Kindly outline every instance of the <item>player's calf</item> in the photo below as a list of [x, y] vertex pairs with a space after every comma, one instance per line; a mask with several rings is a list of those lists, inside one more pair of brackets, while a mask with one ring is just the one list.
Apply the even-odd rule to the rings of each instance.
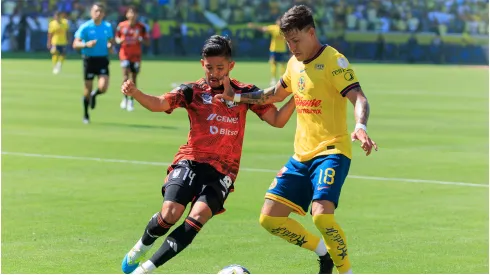
[[322, 234], [323, 238], [325, 242], [329, 248], [329, 252], [336, 267], [340, 274], [348, 273], [352, 273], [351, 268], [351, 264], [349, 258], [349, 252], [347, 248], [347, 243], [345, 235], [342, 229], [336, 222], [333, 214], [319, 214], [313, 216], [313, 220], [317, 228]]
[[190, 245], [205, 223], [213, 216], [211, 208], [205, 203], [201, 201], [197, 201], [194, 205], [189, 215], [182, 224], [169, 234], [157, 252], [153, 256], [134, 271], [134, 273], [140, 274], [145, 273], [150, 273], [154, 270], [174, 257], [183, 250]]

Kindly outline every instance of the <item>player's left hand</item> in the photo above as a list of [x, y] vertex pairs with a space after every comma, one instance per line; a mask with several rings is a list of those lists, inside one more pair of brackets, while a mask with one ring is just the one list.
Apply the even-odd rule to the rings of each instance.
[[229, 101], [233, 101], [234, 99], [235, 92], [234, 92], [232, 87], [230, 83], [230, 79], [228, 75], [227, 75], [223, 77], [223, 84], [224, 90], [222, 94], [219, 94], [215, 95], [214, 99], [217, 100], [221, 101], [221, 99]]
[[376, 151], [378, 150], [377, 144], [368, 136], [368, 135], [364, 129], [356, 129], [355, 131], [351, 133], [351, 137], [352, 141], [354, 141], [358, 140], [362, 143], [360, 147], [366, 152], [366, 156], [370, 156], [373, 146]]

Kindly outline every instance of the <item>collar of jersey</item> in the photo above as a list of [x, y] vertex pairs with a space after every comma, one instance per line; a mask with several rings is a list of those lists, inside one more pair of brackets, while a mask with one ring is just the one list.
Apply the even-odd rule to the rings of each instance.
[[328, 45], [326, 44], [324, 44], [315, 55], [311, 58], [307, 60], [303, 61], [303, 64], [307, 64], [311, 62], [317, 58], [324, 50]]

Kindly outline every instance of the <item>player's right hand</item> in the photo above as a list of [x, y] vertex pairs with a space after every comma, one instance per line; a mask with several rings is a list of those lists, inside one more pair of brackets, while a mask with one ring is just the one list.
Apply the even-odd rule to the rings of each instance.
[[359, 140], [361, 143], [361, 148], [366, 152], [366, 156], [369, 156], [371, 153], [373, 148], [377, 151], [378, 151], [378, 147], [376, 143], [368, 136], [365, 130], [361, 129], [356, 129], [355, 131], [351, 133], [351, 140], [354, 141]]
[[98, 40], [91, 40], [85, 43], [85, 44], [87, 48], [91, 48], [94, 47], [97, 41]]
[[222, 94], [218, 94], [214, 96], [215, 100], [219, 100], [223, 99], [229, 101], [233, 101], [234, 99], [235, 93], [230, 83], [230, 79], [228, 75], [227, 75], [223, 77], [223, 84], [224, 90]]
[[135, 95], [134, 94], [138, 93], [139, 91], [136, 87], [136, 86], [132, 80], [127, 80], [122, 84], [121, 91], [124, 95], [131, 96], [131, 97]]

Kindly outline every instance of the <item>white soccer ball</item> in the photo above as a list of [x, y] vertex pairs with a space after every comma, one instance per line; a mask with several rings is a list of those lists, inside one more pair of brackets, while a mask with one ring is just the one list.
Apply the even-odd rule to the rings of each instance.
[[250, 272], [244, 267], [240, 265], [234, 264], [232, 265], [230, 265], [223, 268], [218, 274], [250, 274]]

